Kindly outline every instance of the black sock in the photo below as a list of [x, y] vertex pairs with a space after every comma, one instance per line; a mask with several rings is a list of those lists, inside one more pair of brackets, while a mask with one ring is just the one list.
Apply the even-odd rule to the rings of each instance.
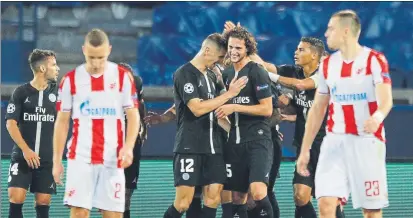
[[200, 217], [205, 218], [215, 218], [216, 216], [217, 208], [212, 208], [208, 207], [205, 205], [203, 205], [202, 212], [202, 216]]
[[49, 218], [49, 210], [50, 206], [48, 205], [38, 205], [35, 207], [36, 209], [37, 218]]
[[259, 217], [269, 218], [273, 218], [273, 212], [271, 204], [269, 200], [268, 196], [267, 196], [261, 200], [255, 201], [256, 205], [256, 208], [259, 212]]
[[175, 205], [171, 205], [164, 214], [164, 218], [181, 218], [183, 214], [184, 213], [180, 213], [174, 206]]
[[23, 218], [22, 210], [23, 204], [15, 204], [10, 202], [9, 213], [9, 218]]
[[233, 217], [236, 218], [248, 218], [247, 209], [247, 205], [245, 204], [240, 205], [234, 204], [233, 205]]
[[230, 202], [231, 203], [227, 203], [221, 204], [222, 210], [222, 218], [233, 218], [233, 214], [232, 212], [233, 206], [232, 208], [232, 203]]
[[125, 210], [123, 214], [123, 218], [130, 218], [130, 210]]
[[310, 218], [317, 218], [316, 212], [310, 200], [306, 205], [302, 206], [301, 207], [297, 206], [296, 207], [295, 217]]
[[341, 206], [339, 204], [336, 209], [336, 218], [345, 218], [344, 211], [341, 210]]
[[197, 197], [194, 197], [187, 211], [186, 212], [186, 218], [199, 218], [202, 212], [201, 199]]
[[271, 204], [272, 205], [273, 213], [273, 217], [276, 218], [280, 218], [280, 212], [277, 200], [276, 201], [275, 193], [273, 191], [269, 191], [271, 192], [268, 192], [268, 196]]
[[247, 210], [248, 218], [259, 218], [259, 211], [256, 206], [255, 208], [254, 206], [254, 208]]

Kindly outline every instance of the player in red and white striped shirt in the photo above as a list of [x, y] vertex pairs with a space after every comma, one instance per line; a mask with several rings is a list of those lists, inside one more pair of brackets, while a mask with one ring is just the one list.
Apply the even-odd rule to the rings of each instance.
[[351, 192], [354, 208], [363, 208], [364, 217], [382, 217], [381, 209], [388, 206], [386, 166], [386, 151], [383, 121], [390, 111], [393, 105], [388, 63], [384, 55], [372, 49], [362, 46], [358, 42], [361, 27], [359, 18], [354, 11], [346, 10], [335, 13], [330, 20], [325, 34], [329, 48], [338, 51], [323, 60], [319, 68], [320, 79], [314, 103], [309, 112], [304, 135], [301, 152], [297, 165], [299, 173], [308, 176], [307, 166], [309, 159], [309, 152], [313, 140], [320, 127], [328, 106], [327, 134], [322, 145], [315, 177], [316, 193], [320, 210], [320, 217], [335, 217], [336, 203], [338, 199], [346, 200]]
[[[121, 217], [124, 211], [125, 195], [125, 179], [123, 169], [129, 166], [133, 159], [133, 149], [139, 128], [139, 119], [137, 95], [132, 76], [126, 69], [114, 63], [107, 61], [111, 48], [107, 35], [99, 29], [95, 29], [87, 34], [83, 48], [86, 63], [79, 66], [65, 75], [60, 84], [57, 105], [58, 113], [55, 126], [54, 137], [54, 160], [53, 173], [56, 183], [62, 184], [61, 177], [63, 172], [62, 157], [68, 131], [70, 116], [73, 121], [73, 133], [67, 144], [68, 151], [67, 155], [68, 161], [66, 181], [66, 191], [63, 203], [71, 207], [71, 217], [89, 217], [89, 212], [92, 207], [100, 209], [105, 217]], [[125, 120], [124, 113], [126, 113], [127, 123], [127, 132], [125, 141]]]

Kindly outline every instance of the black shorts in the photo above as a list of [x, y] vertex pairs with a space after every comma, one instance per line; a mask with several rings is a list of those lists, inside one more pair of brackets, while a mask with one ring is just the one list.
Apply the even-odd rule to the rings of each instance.
[[[315, 185], [314, 180], [315, 182], [315, 175], [319, 156], [320, 152], [321, 142], [317, 141], [315, 141], [312, 145], [312, 147], [310, 151], [310, 160], [307, 168], [308, 168], [310, 175], [309, 177], [302, 176], [297, 172], [297, 168], [295, 167], [294, 175], [293, 180], [293, 184], [302, 184], [308, 186], [313, 189], [312, 191], [314, 196]], [[297, 157], [299, 156], [301, 149], [301, 147], [297, 146]]]
[[8, 187], [22, 188], [28, 190], [30, 186], [30, 192], [35, 193], [56, 194], [56, 185], [52, 173], [52, 167], [53, 167], [52, 163], [40, 163], [40, 167], [37, 169], [32, 169], [28, 166], [26, 161], [11, 161], [9, 168], [8, 183]]
[[174, 186], [203, 186], [216, 183], [220, 184], [224, 184], [226, 182], [227, 178], [225, 167], [225, 163], [222, 154], [192, 154], [174, 153], [174, 163], [173, 167], [174, 175]]
[[126, 189], [137, 189], [137, 185], [139, 177], [140, 168], [141, 150], [141, 145], [136, 145], [134, 146], [139, 146], [134, 149], [134, 158], [132, 163], [129, 167], [124, 170], [125, 178], [125, 185]]
[[228, 181], [224, 188], [226, 190], [236, 191], [244, 193], [248, 193], [249, 185], [254, 182], [263, 182], [268, 185], [269, 181], [269, 176], [273, 160], [273, 145], [271, 140], [267, 140], [263, 140], [253, 141], [239, 144], [231, 143], [231, 142], [227, 144], [227, 150], [226, 157]]
[[280, 177], [279, 172], [282, 156], [282, 149], [281, 145], [282, 143], [278, 132], [275, 127], [271, 128], [272, 133], [273, 151], [273, 161], [270, 173], [269, 180], [268, 190], [274, 191], [273, 190], [275, 183], [276, 178], [278, 178]]

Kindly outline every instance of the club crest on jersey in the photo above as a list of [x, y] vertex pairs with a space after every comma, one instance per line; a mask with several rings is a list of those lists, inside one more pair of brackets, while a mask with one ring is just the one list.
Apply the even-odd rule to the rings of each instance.
[[184, 92], [188, 94], [189, 94], [193, 93], [194, 89], [194, 86], [190, 83], [186, 83], [184, 86]]
[[10, 103], [7, 107], [7, 113], [11, 113], [15, 112], [15, 108], [16, 109], [14, 104], [12, 103]]
[[56, 103], [56, 100], [57, 98], [55, 94], [51, 93], [50, 95], [49, 93], [49, 97], [48, 95], [50, 102], [54, 103], [55, 101]]

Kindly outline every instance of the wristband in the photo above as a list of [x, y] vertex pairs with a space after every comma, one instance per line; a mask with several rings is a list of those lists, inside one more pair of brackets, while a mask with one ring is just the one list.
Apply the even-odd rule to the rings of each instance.
[[381, 112], [377, 110], [372, 116], [374, 119], [380, 123], [382, 123], [385, 118], [384, 114]]
[[271, 81], [275, 83], [277, 82], [280, 76], [276, 74], [272, 73], [268, 73]]

